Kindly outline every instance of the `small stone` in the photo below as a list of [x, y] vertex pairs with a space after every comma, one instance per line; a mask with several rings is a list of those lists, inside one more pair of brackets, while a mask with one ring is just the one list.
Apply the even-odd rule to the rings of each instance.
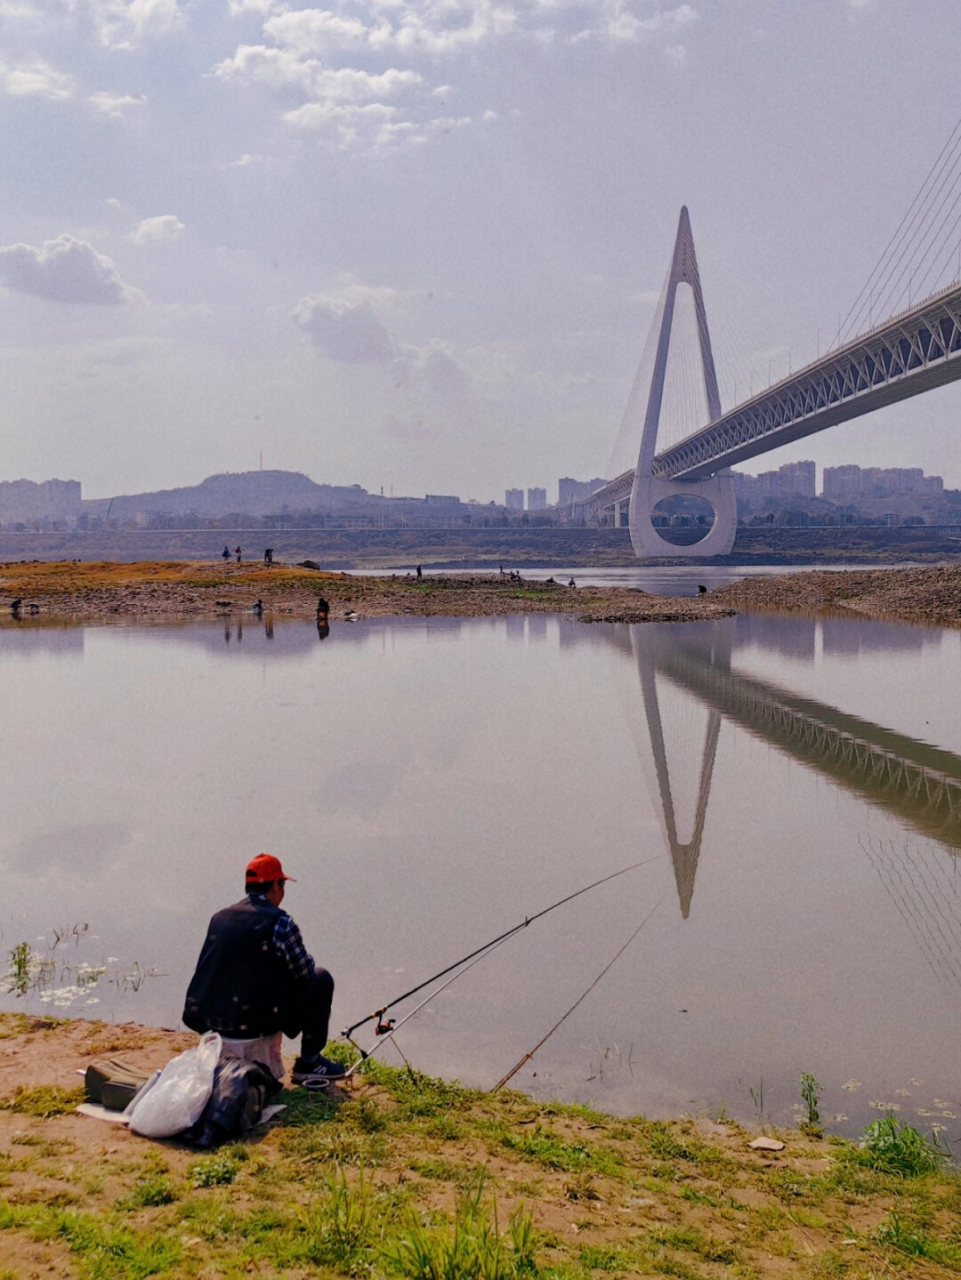
[[785, 1149], [785, 1143], [779, 1140], [763, 1136], [759, 1136], [748, 1144], [751, 1149], [765, 1151], [781, 1151]]

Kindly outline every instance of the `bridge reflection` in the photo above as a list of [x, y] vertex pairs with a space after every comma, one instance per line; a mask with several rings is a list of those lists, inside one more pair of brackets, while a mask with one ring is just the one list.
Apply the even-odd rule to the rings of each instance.
[[[627, 692], [625, 710], [671, 857], [682, 917], [689, 917], [705, 833], [722, 721], [738, 726], [872, 806], [889, 811], [905, 828], [936, 840], [952, 854], [961, 849], [961, 757], [732, 666], [733, 652], [768, 647], [764, 640], [776, 637], [776, 648], [798, 658], [814, 657], [816, 624], [812, 621], [765, 632], [763, 619], [735, 618], [713, 623], [673, 627], [641, 626], [610, 628], [609, 640], [631, 663], [617, 663], [624, 679], [633, 665], [641, 695], [641, 716], [635, 694]], [[938, 886], [920, 882], [931, 873], [917, 860], [862, 838], [861, 845], [882, 882], [916, 932], [942, 894]], [[822, 646], [850, 654], [852, 645], [897, 643], [920, 646], [938, 639], [939, 632], [875, 627], [859, 638], [860, 628], [848, 622], [834, 626], [822, 621]], [[961, 980], [956, 937], [949, 947], [934, 946], [929, 961]], [[952, 921], [949, 933], [956, 934], [961, 921]]]

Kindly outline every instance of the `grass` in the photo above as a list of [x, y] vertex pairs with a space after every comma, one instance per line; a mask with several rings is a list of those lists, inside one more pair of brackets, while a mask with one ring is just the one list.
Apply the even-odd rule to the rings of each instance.
[[0, 1099], [0, 1108], [26, 1115], [44, 1119], [72, 1112], [83, 1099], [83, 1090], [80, 1085], [69, 1090], [57, 1085], [38, 1085], [34, 1086], [18, 1085], [12, 1094]]
[[[509, 1090], [490, 1095], [373, 1062], [360, 1072], [348, 1100], [288, 1090], [283, 1122], [202, 1157], [173, 1143], [158, 1146], [112, 1130], [86, 1165], [80, 1136], [97, 1132], [91, 1122], [63, 1114], [64, 1097], [52, 1091], [19, 1090], [23, 1111], [0, 1110], [0, 1259], [19, 1273], [71, 1274], [87, 1280], [156, 1275], [186, 1279], [257, 1274], [276, 1280], [467, 1278], [581, 1280], [633, 1275], [755, 1280], [785, 1276], [936, 1280], [961, 1273], [961, 1180], [929, 1140], [890, 1117], [868, 1127], [861, 1144], [785, 1131], [786, 1151], [762, 1157], [747, 1147], [753, 1133], [732, 1123], [615, 1118], [588, 1107], [538, 1102]], [[58, 1029], [37, 1031], [48, 1045]], [[14, 1024], [0, 1015], [0, 1034]]]

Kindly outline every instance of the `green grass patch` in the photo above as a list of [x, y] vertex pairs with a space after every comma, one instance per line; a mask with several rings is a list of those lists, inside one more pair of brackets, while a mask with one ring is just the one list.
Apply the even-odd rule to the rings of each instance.
[[521, 1207], [510, 1216], [506, 1232], [500, 1230], [496, 1201], [485, 1197], [486, 1178], [482, 1173], [458, 1202], [451, 1221], [439, 1225], [427, 1223], [411, 1214], [397, 1237], [386, 1246], [384, 1255], [390, 1265], [409, 1280], [512, 1280], [539, 1273], [536, 1257], [538, 1242], [530, 1213]]
[[872, 1122], [865, 1128], [862, 1139], [853, 1158], [868, 1168], [905, 1177], [916, 1177], [940, 1171], [948, 1159], [950, 1154], [937, 1147], [911, 1126], [890, 1115]]
[[129, 1193], [118, 1201], [118, 1209], [136, 1209], [161, 1206], [174, 1202], [179, 1195], [176, 1185], [170, 1177], [162, 1173], [150, 1173], [138, 1179]]
[[572, 1173], [590, 1171], [595, 1173], [616, 1176], [622, 1171], [623, 1163], [619, 1155], [602, 1146], [568, 1141], [551, 1129], [537, 1123], [531, 1132], [526, 1132], [496, 1121], [492, 1123], [482, 1123], [480, 1127], [489, 1139], [501, 1147], [545, 1168]]
[[188, 1166], [187, 1174], [192, 1186], [196, 1188], [205, 1188], [232, 1184], [240, 1170], [241, 1162], [231, 1155], [221, 1153], [203, 1158]]
[[896, 1253], [912, 1258], [928, 1259], [954, 1270], [961, 1269], [961, 1243], [939, 1240], [930, 1233], [924, 1222], [893, 1210], [878, 1229], [875, 1238], [879, 1244]]
[[178, 1270], [182, 1259], [182, 1242], [148, 1230], [137, 1233], [125, 1227], [117, 1227], [90, 1214], [70, 1209], [54, 1209], [44, 1205], [14, 1205], [0, 1200], [0, 1229], [19, 1228], [28, 1231], [32, 1238], [39, 1241], [61, 1240], [75, 1257], [82, 1280], [137, 1280]]
[[0, 1099], [0, 1107], [17, 1113], [44, 1119], [72, 1112], [83, 1099], [84, 1094], [82, 1086], [66, 1089], [58, 1085], [40, 1085], [34, 1086], [18, 1085], [12, 1094]]

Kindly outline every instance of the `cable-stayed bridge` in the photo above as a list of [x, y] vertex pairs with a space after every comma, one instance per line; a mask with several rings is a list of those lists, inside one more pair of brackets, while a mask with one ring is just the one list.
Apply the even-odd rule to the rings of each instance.
[[[959, 280], [891, 316], [729, 410], [722, 411], [707, 314], [687, 207], [681, 210], [671, 265], [652, 326], [653, 366], [648, 375], [643, 358], [626, 406], [621, 432], [639, 442], [638, 463], [574, 506], [587, 525], [606, 521], [618, 526], [627, 511], [634, 550], [639, 557], [726, 555], [733, 546], [737, 523], [731, 466], [865, 414], [961, 378], [961, 284]], [[664, 415], [666, 382], [678, 287], [688, 286], [693, 296], [696, 338], [685, 359], [699, 358], [708, 422], [685, 438], [659, 450], [658, 437]], [[659, 534], [652, 513], [659, 502], [682, 494], [704, 499], [715, 512], [707, 535], [694, 545], [678, 545]], [[908, 267], [893, 255], [879, 274], [884, 299], [894, 299]], [[961, 124], [950, 163], [961, 171]], [[934, 243], [927, 229], [919, 242], [927, 261]], [[928, 195], [941, 215], [943, 184]], [[961, 220], [960, 213], [946, 234], [952, 235]], [[916, 247], [910, 239], [897, 249]], [[961, 200], [960, 189], [948, 214]]]
[[[833, 351], [727, 412], [686, 439], [654, 456], [651, 470], [654, 477], [667, 480], [698, 480], [715, 475], [719, 470], [846, 421], [961, 378], [961, 285], [955, 285], [893, 318], [837, 351]], [[597, 523], [600, 514], [630, 500], [636, 469], [626, 471], [579, 504], [588, 523]]]

